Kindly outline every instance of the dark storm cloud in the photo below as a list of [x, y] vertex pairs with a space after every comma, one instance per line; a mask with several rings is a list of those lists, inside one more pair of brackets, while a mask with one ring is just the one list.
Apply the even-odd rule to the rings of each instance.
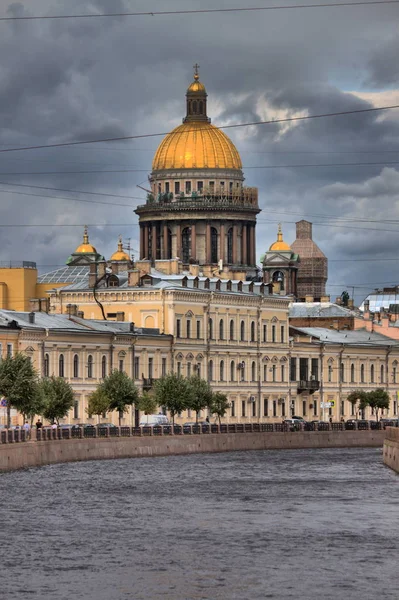
[[[210, 116], [218, 125], [371, 107], [370, 98], [358, 95], [362, 92], [383, 92], [397, 85], [397, 23], [399, 7], [388, 6], [210, 15], [0, 23], [0, 145], [4, 147], [169, 131], [184, 117], [184, 93], [192, 75], [191, 65], [198, 60], [209, 95]], [[399, 148], [399, 111], [382, 116], [374, 114], [339, 117], [302, 122], [226, 130], [241, 151], [247, 184], [258, 186], [263, 211], [258, 220], [258, 257], [275, 239], [277, 222], [282, 220], [285, 238], [291, 242], [295, 236], [295, 221], [303, 217], [314, 222], [314, 238], [330, 259], [331, 293], [339, 293], [338, 285], [399, 279], [395, 263], [332, 262], [340, 259], [391, 256], [398, 238], [396, 233], [356, 230], [349, 227], [394, 228], [392, 224], [333, 221], [334, 217], [374, 220], [399, 218], [397, 167], [334, 167], [332, 163], [393, 161], [399, 155], [382, 152]], [[131, 173], [109, 173], [0, 176], [0, 180], [132, 196], [131, 201], [101, 197], [109, 206], [1, 193], [0, 217], [2, 224], [52, 224], [52, 228], [1, 229], [0, 260], [35, 258], [39, 264], [63, 263], [80, 241], [83, 223], [113, 225], [90, 229], [91, 240], [106, 257], [114, 250], [119, 232], [138, 248], [138, 223], [130, 208], [114, 206], [112, 202], [137, 205], [146, 194], [135, 185], [145, 185], [153, 153], [161, 137], [127, 142], [0, 155], [0, 173], [22, 172], [138, 169]], [[182, 0], [139, 0], [135, 3], [111, 0], [39, 0], [0, 4], [0, 14], [55, 14], [113, 12], [139, 10], [181, 9]], [[247, 0], [202, 0], [201, 8], [252, 5]], [[327, 163], [330, 167], [292, 168], [288, 165]], [[249, 169], [268, 165], [287, 165], [284, 169]], [[184, 8], [198, 8], [198, 1], [185, 0]], [[42, 192], [46, 195], [67, 196], [66, 192]], [[392, 104], [381, 94], [378, 103]], [[80, 224], [77, 229], [56, 226]], [[94, 196], [73, 196], [94, 200]]]

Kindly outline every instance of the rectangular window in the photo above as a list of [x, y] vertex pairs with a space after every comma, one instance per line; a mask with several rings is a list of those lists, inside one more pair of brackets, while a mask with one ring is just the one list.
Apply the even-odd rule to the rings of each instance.
[[162, 359], [161, 374], [161, 376], [164, 377], [166, 376], [167, 366], [167, 360], [164, 356]]
[[285, 401], [283, 401], [281, 405], [281, 416], [284, 417], [286, 416], [285, 405]]
[[170, 184], [169, 182], [165, 182], [165, 192], [168, 193], [170, 192]]
[[191, 338], [191, 321], [189, 320], [187, 320], [186, 325], [186, 336], [187, 338]]
[[253, 402], [252, 405], [252, 417], [256, 417], [256, 402]]
[[307, 358], [300, 358], [299, 362], [300, 380], [303, 381], [307, 381], [308, 379], [308, 363], [309, 359]]
[[124, 371], [124, 361], [125, 360], [121, 359], [119, 361], [119, 371], [122, 372]]
[[263, 379], [266, 383], [267, 379], [267, 365], [266, 363], [263, 367]]
[[174, 187], [175, 191], [175, 193], [177, 196], [180, 192], [180, 183], [179, 181], [175, 181]]
[[242, 417], [245, 417], [246, 415], [246, 401], [244, 400], [242, 400]]
[[191, 192], [191, 181], [186, 181], [185, 184], [185, 190], [186, 194], [192, 193]]
[[313, 402], [313, 416], [317, 416], [317, 405], [318, 403], [315, 399]]
[[181, 320], [179, 319], [177, 319], [176, 326], [176, 337], [179, 338], [181, 337]]
[[297, 369], [297, 360], [295, 357], [291, 357], [290, 360], [290, 381], [292, 382], [296, 382], [297, 380], [297, 373], [296, 375]]
[[273, 417], [276, 417], [277, 415], [277, 401], [275, 400], [273, 400]]
[[273, 365], [272, 368], [272, 381], [275, 382], [276, 382], [276, 365]]
[[200, 193], [203, 189], [203, 181], [198, 181], [197, 184], [197, 189]]
[[220, 184], [221, 187], [224, 187], [225, 183], [224, 181], [221, 181]]
[[231, 180], [229, 183], [229, 189], [231, 193], [233, 190], [233, 183]]
[[148, 360], [148, 377], [149, 379], [153, 379], [153, 366], [154, 360], [151, 356]]
[[311, 374], [312, 380], [318, 381], [319, 377], [318, 376], [318, 359], [316, 358], [312, 358], [311, 361]]
[[209, 184], [210, 189], [213, 190], [215, 185], [215, 182], [214, 181], [210, 181]]
[[285, 365], [281, 365], [281, 382], [284, 382], [285, 380]]
[[181, 374], [181, 362], [177, 362], [177, 375], [180, 376]]
[[12, 344], [7, 344], [7, 357], [12, 357], [13, 352], [13, 348]]
[[197, 339], [201, 339], [201, 321], [197, 320], [196, 325], [196, 333]]
[[285, 341], [285, 327], [283, 326], [281, 326], [281, 342], [284, 343]]
[[272, 327], [272, 342], [275, 343], [276, 341], [276, 328], [274, 324]]
[[231, 416], [234, 417], [235, 417], [235, 402], [233, 399], [231, 402]]
[[328, 365], [328, 382], [332, 382], [332, 377], [333, 369], [332, 365]]
[[140, 359], [137, 355], [134, 359], [134, 376], [135, 380], [138, 380], [140, 377]]
[[265, 323], [263, 326], [263, 342], [267, 342], [267, 326]]
[[269, 416], [269, 403], [267, 398], [264, 398], [263, 403], [263, 408], [264, 416], [267, 417]]
[[74, 419], [79, 419], [79, 403], [76, 399], [74, 402]]
[[305, 400], [303, 400], [302, 404], [302, 408], [303, 416], [306, 416], [307, 412], [307, 401]]
[[[393, 369], [393, 383], [396, 384], [397, 382], [397, 369], [395, 366]], [[0, 347], [0, 357], [1, 355], [1, 345]]]

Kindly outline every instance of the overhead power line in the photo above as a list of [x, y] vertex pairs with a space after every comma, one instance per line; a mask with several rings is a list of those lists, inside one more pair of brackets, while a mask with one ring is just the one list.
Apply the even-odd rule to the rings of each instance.
[[[323, 118], [375, 112], [380, 111], [395, 109], [399, 108], [399, 105], [390, 105], [392, 106], [377, 107], [327, 113], [297, 117], [293, 117], [263, 121], [258, 121], [236, 124], [227, 125], [218, 127], [218, 129], [228, 129], [244, 127], [274, 124]], [[142, 134], [127, 136], [122, 136], [111, 138], [104, 138], [100, 139], [48, 144], [20, 147], [13, 147], [4, 149], [0, 149], [0, 153], [6, 153], [11, 152], [61, 147], [74, 146], [98, 143], [157, 137], [169, 135], [173, 135], [173, 132], [160, 132], [162, 133]], [[180, 132], [176, 132], [176, 135], [180, 135]], [[190, 130], [185, 131], [187, 134]]]
[[0, 21], [19, 21], [42, 20], [56, 20], [95, 18], [105, 18], [128, 17], [181, 15], [219, 13], [235, 13], [288, 10], [330, 8], [343, 7], [391, 4], [398, 4], [399, 0], [375, 0], [366, 2], [362, 1], [354, 2], [346, 2], [319, 4], [286, 5], [280, 6], [256, 7], [241, 7], [231, 8], [179, 10], [159, 11], [145, 11], [127, 12], [95, 14], [48, 15], [36, 16], [1, 17]]
[[[142, 200], [146, 200], [141, 197], [130, 196], [113, 194], [101, 192], [96, 192], [79, 190], [62, 188], [57, 188], [45, 186], [39, 186], [31, 184], [16, 184], [18, 183], [0, 181], [0, 185], [5, 185], [15, 187], [29, 188], [36, 189], [40, 189], [50, 191], [59, 191], [63, 192], [83, 194], [116, 198], [127, 199]], [[5, 190], [0, 190], [1, 191], [7, 191]]]
[[[399, 161], [383, 161], [381, 162], [372, 162], [332, 163], [310, 164], [291, 164], [273, 165], [251, 166], [244, 166], [242, 170], [264, 169], [268, 170], [272, 169], [295, 168], [310, 168], [353, 167], [382, 166], [387, 166], [398, 165]], [[26, 176], [37, 175], [51, 175], [55, 174], [59, 175], [80, 174], [98, 174], [125, 173], [148, 172], [148, 169], [105, 169], [103, 170], [91, 170], [69, 171], [44, 171], [22, 172], [0, 172], [0, 176], [5, 176], [22, 175]]]

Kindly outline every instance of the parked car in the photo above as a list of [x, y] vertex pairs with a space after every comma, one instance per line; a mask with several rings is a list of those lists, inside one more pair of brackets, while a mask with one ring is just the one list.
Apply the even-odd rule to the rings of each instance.
[[292, 418], [293, 419], [297, 421], [299, 421], [303, 422], [306, 420], [303, 417], [294, 415]]
[[96, 425], [97, 428], [107, 427], [112, 428], [116, 428], [117, 426], [112, 423], [101, 423]]
[[194, 422], [187, 422], [183, 424], [183, 432], [186, 433], [190, 433], [190, 427], [194, 433], [200, 426], [202, 432], [207, 431], [210, 426], [210, 423], [206, 421], [198, 421], [198, 423]]
[[166, 415], [161, 414], [157, 414], [155, 415], [142, 415], [139, 424], [140, 427], [152, 427], [162, 425], [168, 425], [170, 424], [168, 419]]
[[306, 422], [303, 420], [298, 419], [294, 418], [290, 418], [292, 419], [284, 419], [283, 424], [288, 430], [292, 431], [296, 431], [300, 429], [301, 424], [303, 424]]

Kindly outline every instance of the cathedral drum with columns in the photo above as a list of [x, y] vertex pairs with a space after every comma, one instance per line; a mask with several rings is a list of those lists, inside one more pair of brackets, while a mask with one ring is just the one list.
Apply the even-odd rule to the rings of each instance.
[[181, 125], [177, 127], [163, 139], [154, 157], [150, 178], [151, 190], [148, 194], [146, 204], [138, 207], [135, 212], [139, 215], [140, 231], [140, 258], [153, 261], [179, 258], [184, 266], [197, 263], [204, 276], [216, 275], [231, 279], [251, 278], [256, 276], [256, 216], [260, 211], [258, 205], [258, 189], [243, 186], [244, 178], [240, 156], [235, 146], [225, 133], [211, 123], [207, 115], [207, 95], [204, 84], [199, 80], [198, 68], [196, 64], [194, 79], [187, 91], [187, 113]]

